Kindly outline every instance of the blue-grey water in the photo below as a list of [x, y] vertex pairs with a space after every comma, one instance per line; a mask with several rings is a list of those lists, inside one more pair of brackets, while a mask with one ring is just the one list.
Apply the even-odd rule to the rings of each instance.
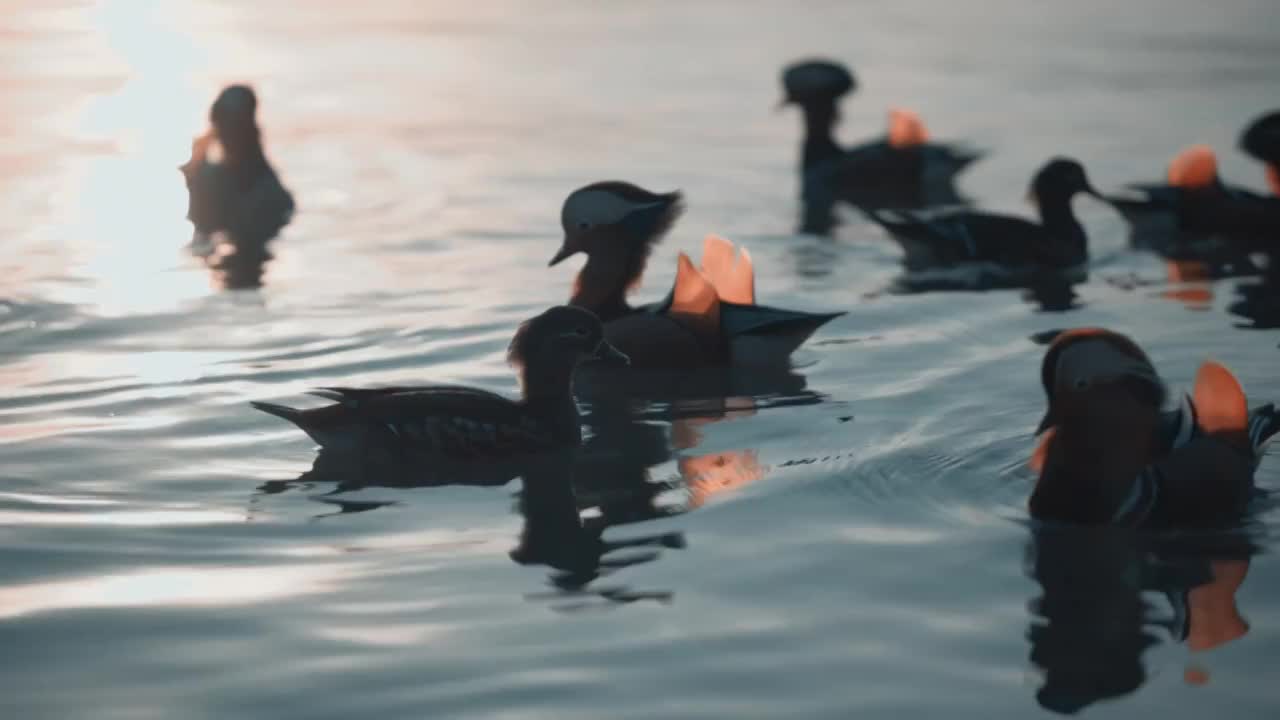
[[[1029, 213], [1022, 200], [1031, 171], [1053, 153], [1078, 157], [1097, 186], [1157, 178], [1176, 149], [1194, 142], [1213, 144], [1234, 184], [1263, 188], [1260, 168], [1233, 149], [1238, 128], [1280, 99], [1280, 15], [1273, 0], [1028, 2], [2, 1], [0, 22], [0, 710], [5, 718], [868, 717], [1024, 718], [1080, 706], [1089, 717], [1273, 717], [1280, 706], [1280, 509], [1264, 504], [1251, 522], [1252, 549], [1171, 551], [1128, 538], [1034, 536], [1024, 506], [1034, 476], [1025, 466], [1042, 401], [1037, 369], [1043, 349], [1027, 338], [1051, 327], [1104, 324], [1138, 338], [1173, 385], [1184, 387], [1208, 355], [1229, 364], [1257, 399], [1280, 399], [1280, 332], [1239, 329], [1228, 311], [1238, 280], [1173, 285], [1161, 259], [1128, 249], [1122, 221], [1086, 198], [1076, 205], [1091, 236], [1091, 276], [1070, 313], [1044, 312], [1016, 291], [901, 295], [882, 292], [899, 273], [900, 251], [851, 214], [834, 239], [795, 236], [799, 118], [775, 110], [778, 69], [796, 57], [823, 53], [852, 63], [862, 90], [846, 104], [841, 134], [847, 142], [880, 132], [890, 105], [919, 111], [935, 137], [965, 139], [991, 152], [962, 178], [962, 190], [986, 207]], [[796, 356], [794, 373], [703, 384], [701, 393], [590, 406], [591, 454], [573, 472], [577, 496], [520, 497], [519, 481], [501, 487], [338, 487], [306, 437], [284, 422], [250, 410], [251, 398], [301, 403], [308, 387], [454, 381], [514, 393], [515, 381], [503, 358], [517, 322], [567, 297], [576, 262], [547, 268], [558, 241], [558, 205], [571, 189], [599, 178], [686, 191], [689, 212], [655, 254], [639, 297], [657, 298], [674, 277], [675, 254], [717, 231], [750, 248], [761, 302], [848, 314], [825, 327]], [[269, 154], [298, 200], [298, 216], [275, 243], [260, 289], [226, 289], [243, 283], [187, 250], [186, 196], [176, 167], [221, 85], [245, 80], [257, 86]], [[1248, 568], [1235, 595], [1235, 632], [1205, 640], [1205, 623], [1232, 613], [1205, 583]], [[1264, 458], [1258, 481], [1280, 489], [1280, 454]], [[1178, 607], [1209, 603], [1188, 638]], [[637, 548], [599, 545], [590, 526], [606, 525], [605, 542], [651, 539]]]

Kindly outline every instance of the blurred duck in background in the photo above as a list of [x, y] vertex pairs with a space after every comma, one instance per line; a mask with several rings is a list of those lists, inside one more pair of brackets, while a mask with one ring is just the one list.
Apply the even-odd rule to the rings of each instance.
[[805, 127], [801, 163], [803, 214], [801, 231], [825, 234], [834, 225], [833, 206], [840, 200], [865, 209], [886, 208], [918, 208], [959, 204], [965, 202], [953, 187], [954, 177], [982, 156], [980, 152], [954, 144], [932, 142], [921, 118], [911, 110], [891, 109], [886, 135], [850, 148], [839, 147], [833, 133], [839, 118], [838, 103], [843, 96], [856, 90], [857, 84], [851, 72], [841, 64], [827, 60], [805, 60], [788, 65], [782, 72], [783, 106], [794, 105], [803, 112]]
[[901, 281], [904, 286], [940, 289], [988, 289], [1004, 287], [1036, 287], [1049, 275], [1082, 281], [1088, 259], [1087, 234], [1072, 210], [1072, 199], [1079, 194], [1098, 196], [1079, 161], [1060, 157], [1051, 159], [1039, 169], [1031, 181], [1028, 198], [1039, 209], [1039, 222], [1014, 216], [955, 208], [937, 211], [877, 210], [867, 214], [904, 248], [908, 276]]
[[[1257, 274], [1260, 270], [1250, 253], [1273, 255], [1280, 244], [1280, 197], [1260, 194], [1224, 183], [1219, 176], [1217, 156], [1207, 145], [1194, 145], [1180, 152], [1168, 166], [1166, 183], [1138, 183], [1126, 185], [1128, 193], [1108, 196], [1107, 200], [1125, 217], [1130, 226], [1132, 246], [1151, 250], [1170, 260], [1195, 260], [1208, 263], [1216, 276]], [[1255, 146], [1264, 149], [1265, 129], [1254, 131]]]
[[[188, 217], [195, 226], [194, 246], [211, 243], [214, 233], [222, 233], [237, 249], [261, 248], [291, 220], [295, 207], [293, 197], [283, 185], [266, 157], [256, 116], [257, 100], [254, 91], [246, 85], [233, 85], [224, 89], [217, 97], [210, 110], [211, 129], [193, 142], [191, 159], [179, 168], [183, 174], [189, 193]], [[210, 158], [216, 148], [217, 158]]]
[[1280, 110], [1276, 110], [1259, 117], [1245, 129], [1240, 138], [1240, 148], [1249, 155], [1264, 164], [1267, 181], [1273, 195], [1280, 196]]

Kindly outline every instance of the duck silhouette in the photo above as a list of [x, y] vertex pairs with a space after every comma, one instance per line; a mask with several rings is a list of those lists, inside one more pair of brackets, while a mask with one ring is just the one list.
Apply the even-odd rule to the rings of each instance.
[[781, 105], [794, 105], [803, 112], [805, 131], [801, 156], [802, 199], [805, 206], [801, 231], [823, 233], [835, 222], [830, 212], [836, 201], [845, 201], [862, 208], [916, 208], [963, 203], [964, 199], [954, 190], [954, 177], [982, 156], [979, 152], [954, 144], [932, 142], [920, 116], [906, 109], [892, 109], [889, 114], [889, 126], [885, 136], [848, 148], [841, 147], [834, 138], [834, 129], [839, 119], [839, 100], [858, 86], [848, 67], [834, 61], [817, 59], [796, 62], [785, 67], [781, 78], [785, 95]]
[[1167, 181], [1163, 183], [1137, 183], [1126, 185], [1127, 194], [1111, 194], [1105, 198], [1124, 216], [1130, 227], [1131, 245], [1150, 250], [1170, 259], [1207, 261], [1221, 268], [1222, 274], [1250, 274], [1259, 272], [1247, 255], [1252, 252], [1274, 253], [1280, 245], [1280, 198], [1262, 195], [1224, 183], [1219, 176], [1216, 154], [1209, 146], [1195, 145], [1180, 152], [1169, 165]]
[[[219, 231], [228, 234], [240, 245], [263, 244], [275, 236], [291, 220], [295, 207], [293, 197], [284, 187], [266, 157], [256, 116], [257, 99], [253, 90], [245, 85], [233, 85], [223, 89], [210, 108], [211, 129], [193, 142], [191, 159], [179, 168], [184, 177], [189, 195], [188, 218], [193, 222], [197, 242]], [[215, 146], [221, 150], [219, 159], [211, 160], [208, 155]]]
[[1266, 179], [1273, 195], [1280, 196], [1280, 109], [1265, 114], [1254, 120], [1241, 134], [1239, 145], [1242, 150], [1264, 164]]
[[1036, 434], [1042, 437], [1030, 464], [1040, 474], [1028, 506], [1033, 517], [1041, 520], [1088, 525], [1118, 525], [1148, 528], [1198, 528], [1227, 526], [1239, 521], [1256, 492], [1252, 478], [1268, 442], [1280, 429], [1280, 415], [1273, 404], [1248, 409], [1244, 392], [1230, 371], [1214, 361], [1204, 363], [1196, 376], [1193, 393], [1174, 410], [1163, 410], [1167, 390], [1148, 357], [1130, 338], [1105, 329], [1083, 328], [1062, 332], [1052, 340], [1042, 363], [1041, 378], [1049, 405]]
[[576, 365], [589, 358], [624, 365], [628, 358], [604, 340], [601, 322], [590, 312], [577, 307], [562, 306], [550, 309], [522, 324], [511, 341], [507, 358], [519, 373], [522, 395], [517, 401], [480, 389], [451, 386], [410, 386], [363, 389], [336, 387], [318, 389], [313, 394], [337, 401], [331, 405], [305, 411], [268, 402], [252, 402], [255, 408], [294, 423], [325, 449], [334, 452], [388, 451], [403, 454], [422, 454], [452, 460], [505, 460], [558, 449], [578, 447], [582, 441], [578, 410], [571, 385]]
[[630, 357], [635, 368], [685, 369], [710, 366], [741, 365], [770, 366], [785, 365], [791, 354], [821, 326], [844, 313], [799, 312], [755, 304], [754, 272], [750, 256], [723, 239], [712, 235], [705, 240], [701, 267], [696, 267], [686, 254], [679, 254], [676, 280], [670, 294], [660, 302], [633, 307], [626, 298], [641, 279], [653, 247], [671, 227], [683, 209], [679, 192], [658, 194], [620, 180], [593, 183], [570, 193], [562, 208], [563, 244], [548, 264], [553, 266], [580, 252], [588, 257], [575, 281], [569, 304], [589, 309], [604, 321], [606, 337]]
[[1098, 195], [1089, 182], [1082, 165], [1075, 160], [1060, 157], [1052, 159], [1039, 169], [1031, 181], [1029, 196], [1039, 209], [1040, 222], [1013, 216], [960, 209], [937, 211], [872, 210], [867, 214], [902, 246], [905, 253], [904, 265], [918, 282], [929, 281], [931, 272], [941, 271], [961, 286], [997, 287], [1028, 286], [1048, 274], [1081, 274], [1088, 259], [1088, 245], [1086, 231], [1074, 214], [1071, 202], [1078, 193]]

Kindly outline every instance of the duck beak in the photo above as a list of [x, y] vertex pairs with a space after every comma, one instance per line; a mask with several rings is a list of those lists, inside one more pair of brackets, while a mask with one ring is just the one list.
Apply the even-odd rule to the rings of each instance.
[[608, 365], [619, 366], [630, 366], [630, 361], [629, 357], [607, 342], [602, 340], [596, 348], [593, 357], [596, 360]]
[[779, 112], [783, 110], [790, 105], [793, 104], [793, 100], [789, 97], [783, 96], [785, 97], [780, 98], [774, 106], [774, 111]]
[[548, 267], [554, 266], [573, 255], [578, 251], [571, 246], [567, 238], [562, 245], [562, 246], [553, 257], [548, 264]]
[[1052, 427], [1058, 423], [1052, 409], [1050, 407], [1046, 412], [1033, 435], [1038, 437], [1043, 434]]

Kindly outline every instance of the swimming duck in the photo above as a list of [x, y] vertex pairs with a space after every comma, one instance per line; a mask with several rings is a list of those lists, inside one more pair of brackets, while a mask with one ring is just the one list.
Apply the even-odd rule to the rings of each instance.
[[[193, 142], [191, 159], [179, 168], [184, 176], [189, 194], [188, 216], [200, 237], [223, 231], [242, 241], [265, 242], [276, 235], [292, 218], [294, 203], [292, 196], [284, 187], [265, 156], [256, 117], [257, 100], [254, 91], [246, 85], [233, 85], [224, 89], [217, 97], [210, 110], [211, 129]], [[208, 154], [215, 141], [221, 149], [221, 159], [216, 162], [209, 160]]]
[[843, 96], [855, 90], [857, 83], [851, 72], [842, 64], [828, 60], [805, 60], [786, 66], [781, 74], [784, 93], [783, 105], [796, 105], [804, 113], [805, 129], [801, 166], [805, 204], [817, 204], [842, 199], [860, 207], [898, 207], [915, 208], [963, 202], [952, 185], [954, 177], [982, 155], [978, 152], [952, 144], [932, 142], [921, 118], [910, 110], [892, 109], [889, 115], [889, 127], [885, 136], [848, 148], [840, 148], [833, 136], [834, 127], [839, 118], [838, 103]]
[[338, 402], [324, 407], [302, 410], [266, 402], [252, 402], [253, 407], [292, 422], [326, 450], [356, 450], [375, 446], [399, 449], [455, 459], [506, 459], [554, 449], [581, 445], [579, 415], [571, 387], [575, 367], [587, 358], [625, 365], [627, 357], [605, 341], [600, 321], [591, 313], [580, 308], [559, 305], [521, 324], [510, 344], [507, 357], [519, 374], [523, 397], [518, 401], [478, 389], [449, 386], [394, 387], [367, 389], [323, 388], [311, 393]]
[[1183, 259], [1193, 258], [1220, 259], [1224, 252], [1268, 251], [1280, 244], [1280, 198], [1265, 196], [1223, 183], [1219, 177], [1217, 158], [1211, 147], [1197, 144], [1180, 152], [1169, 165], [1166, 184], [1131, 184], [1126, 186], [1131, 196], [1112, 195], [1105, 198], [1129, 221], [1133, 245], [1152, 249], [1167, 257]]
[[1041, 376], [1049, 407], [1036, 433], [1042, 438], [1031, 464], [1041, 474], [1030, 500], [1030, 513], [1038, 519], [1083, 524], [1175, 528], [1217, 526], [1237, 520], [1254, 493], [1253, 474], [1267, 443], [1280, 429], [1280, 414], [1272, 403], [1249, 411], [1242, 387], [1227, 368], [1209, 360], [1197, 372], [1193, 393], [1176, 410], [1162, 411], [1167, 389], [1147, 356], [1130, 338], [1108, 330], [1089, 328], [1061, 332], [1051, 343], [1042, 363]]
[[975, 265], [991, 268], [993, 275], [1013, 280], [1045, 270], [1062, 271], [1083, 265], [1088, 257], [1086, 232], [1073, 213], [1071, 202], [1076, 194], [1100, 195], [1089, 183], [1083, 166], [1075, 160], [1060, 157], [1052, 159], [1037, 172], [1032, 181], [1029, 196], [1039, 207], [1040, 223], [1018, 217], [965, 210], [940, 211], [932, 213], [882, 210], [868, 212], [868, 216], [883, 227], [902, 245], [906, 255], [904, 262], [909, 271]]
[[639, 284], [652, 249], [676, 221], [683, 209], [681, 193], [654, 193], [627, 182], [609, 181], [590, 184], [571, 193], [562, 206], [563, 244], [548, 264], [553, 266], [580, 252], [588, 257], [575, 281], [569, 304], [589, 309], [604, 321], [606, 337], [630, 356], [636, 368], [687, 368], [718, 365], [773, 365], [781, 363], [823, 324], [844, 313], [808, 313], [755, 305], [754, 271], [749, 254], [717, 236], [706, 238], [701, 267], [696, 267], [686, 254], [680, 253], [673, 290], [664, 301], [642, 306], [630, 306], [626, 295]]
[[1266, 178], [1273, 194], [1280, 195], [1280, 111], [1274, 111], [1258, 118], [1245, 129], [1240, 140], [1240, 149], [1265, 164]]

